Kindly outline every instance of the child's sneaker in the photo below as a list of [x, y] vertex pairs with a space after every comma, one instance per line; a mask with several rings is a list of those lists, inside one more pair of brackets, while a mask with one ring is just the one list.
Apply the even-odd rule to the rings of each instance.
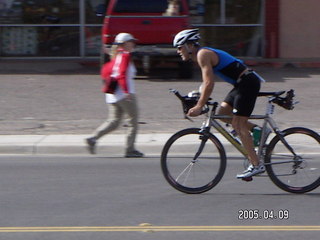
[[131, 151], [127, 151], [125, 155], [126, 158], [140, 158], [144, 157], [144, 154], [140, 152], [137, 150], [133, 150]]
[[88, 150], [91, 154], [95, 154], [96, 152], [95, 146], [96, 144], [96, 138], [92, 137], [90, 138], [85, 139], [87, 144], [87, 148]]

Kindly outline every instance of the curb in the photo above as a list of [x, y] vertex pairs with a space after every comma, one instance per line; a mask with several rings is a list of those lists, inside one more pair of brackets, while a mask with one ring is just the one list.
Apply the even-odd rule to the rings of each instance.
[[[0, 154], [5, 155], [47, 155], [45, 154], [54, 155], [64, 154], [71, 155], [89, 155], [85, 141], [88, 135], [0, 135]], [[152, 134], [138, 134], [136, 142], [136, 148], [147, 155], [155, 155], [159, 156], [165, 143], [174, 134], [170, 133], [156, 133]], [[125, 148], [126, 136], [125, 134], [109, 134], [99, 140], [97, 144], [97, 155], [111, 156], [123, 156]], [[223, 144], [228, 152], [234, 151], [228, 146], [232, 146], [225, 139], [216, 134], [216, 135]]]
[[[40, 154], [88, 154], [85, 141], [88, 135], [0, 135], [0, 154], [25, 154], [29, 155]], [[109, 134], [102, 138], [97, 145], [97, 150], [99, 154], [123, 154], [126, 138], [124, 134]], [[140, 147], [146, 150], [159, 149], [172, 134], [138, 134], [136, 144], [138, 149]]]

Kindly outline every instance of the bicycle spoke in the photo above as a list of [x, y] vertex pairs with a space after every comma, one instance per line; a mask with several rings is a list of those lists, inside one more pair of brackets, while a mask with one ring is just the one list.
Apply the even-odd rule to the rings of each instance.
[[190, 163], [178, 176], [175, 180], [178, 182], [179, 182], [180, 177], [186, 172], [187, 172], [187, 176], [185, 178], [184, 184], [187, 179], [189, 175], [191, 170], [194, 163]]

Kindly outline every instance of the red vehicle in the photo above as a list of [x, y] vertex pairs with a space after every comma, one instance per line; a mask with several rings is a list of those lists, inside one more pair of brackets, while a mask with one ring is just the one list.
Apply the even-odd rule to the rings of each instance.
[[[134, 37], [138, 39], [138, 45], [134, 54], [136, 62], [147, 72], [152, 68], [160, 65], [169, 61], [173, 61], [179, 65], [179, 77], [188, 78], [192, 76], [192, 66], [190, 63], [182, 62], [176, 51], [172, 46], [172, 42], [175, 34], [182, 30], [190, 27], [188, 7], [187, 0], [110, 0], [106, 10], [103, 27], [102, 40], [104, 44], [103, 55], [108, 53], [104, 50], [109, 48], [113, 42], [116, 35], [121, 32], [126, 32], [131, 33]], [[108, 54], [103, 58], [108, 60]]]

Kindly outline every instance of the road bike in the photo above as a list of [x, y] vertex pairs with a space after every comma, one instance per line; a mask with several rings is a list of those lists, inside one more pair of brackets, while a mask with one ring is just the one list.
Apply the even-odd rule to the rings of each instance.
[[[228, 131], [228, 127], [221, 124], [218, 120], [231, 119], [231, 116], [216, 114], [218, 103], [209, 99], [201, 113], [206, 116], [201, 128], [189, 128], [179, 131], [168, 139], [163, 148], [161, 155], [161, 166], [164, 177], [172, 187], [182, 192], [192, 194], [199, 194], [210, 190], [217, 185], [222, 178], [225, 172], [227, 163], [227, 155], [224, 147], [219, 138], [223, 137], [241, 153], [244, 157], [244, 168], [246, 169], [250, 164], [247, 157], [247, 153], [237, 136]], [[307, 128], [301, 127], [294, 127], [283, 130], [278, 129], [276, 122], [271, 118], [276, 104], [288, 110], [292, 110], [297, 102], [294, 101], [294, 90], [289, 91], [267, 92], [260, 92], [259, 97], [267, 97], [266, 111], [264, 115], [251, 115], [250, 119], [263, 120], [261, 136], [259, 145], [256, 149], [258, 157], [265, 165], [267, 174], [274, 184], [283, 190], [292, 193], [305, 193], [316, 189], [320, 184], [320, 137], [318, 133]], [[170, 90], [181, 100], [185, 117], [190, 108], [196, 105], [199, 98], [199, 94], [190, 94], [183, 96], [176, 90]], [[216, 129], [217, 133], [212, 133], [211, 128]], [[242, 179], [251, 182], [252, 178]], [[262, 174], [257, 176], [267, 176]]]

